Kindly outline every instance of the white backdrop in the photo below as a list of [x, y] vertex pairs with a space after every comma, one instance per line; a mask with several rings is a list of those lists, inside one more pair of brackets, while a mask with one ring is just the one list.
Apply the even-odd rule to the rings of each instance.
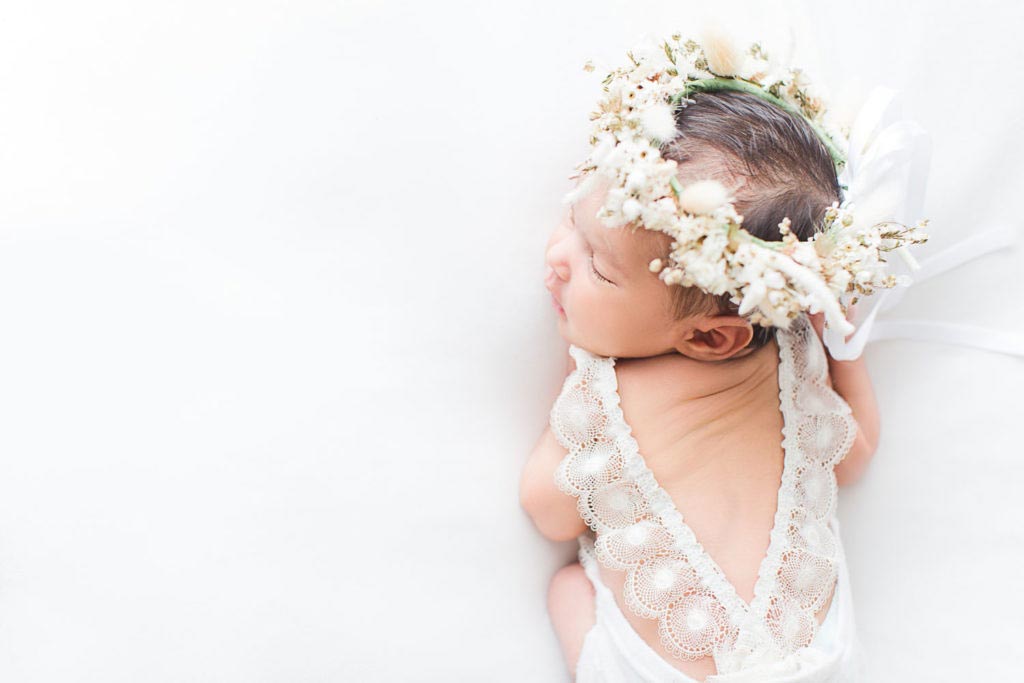
[[[875, 82], [904, 89], [910, 114], [931, 132], [935, 144], [926, 213], [933, 221], [925, 256], [980, 227], [1002, 224], [1024, 233], [1017, 203], [1022, 187], [1020, 7], [978, 1], [960, 9], [924, 2], [738, 4], [653, 1], [384, 3], [295, 1], [63, 2], [8, 2], [0, 29], [0, 425], [0, 680], [35, 681], [477, 681], [562, 683], [568, 680], [545, 610], [547, 581], [576, 548], [544, 541], [518, 506], [518, 477], [560, 384], [564, 351], [542, 283], [542, 249], [583, 152], [598, 80], [580, 70], [587, 56], [617, 62], [643, 32], [689, 31], [711, 16], [794, 49], [814, 77], [851, 101]], [[1004, 680], [1018, 671], [1024, 619], [1020, 420], [1024, 359], [949, 344], [893, 339], [866, 349], [883, 415], [882, 445], [865, 480], [842, 492], [840, 509], [860, 630], [876, 681]], [[914, 286], [891, 314], [902, 319], [942, 320], [1022, 332], [1024, 243]]]

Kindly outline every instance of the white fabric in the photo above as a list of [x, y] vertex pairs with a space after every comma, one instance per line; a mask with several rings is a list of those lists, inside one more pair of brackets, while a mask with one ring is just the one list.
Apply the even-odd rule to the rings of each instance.
[[[517, 503], [518, 479], [564, 377], [565, 353], [543, 281], [542, 251], [584, 148], [595, 84], [579, 67], [590, 54], [612, 61], [642, 32], [718, 19], [786, 50], [790, 41], [811, 75], [840, 97], [848, 85], [885, 83], [905, 93], [905, 109], [931, 134], [934, 145], [925, 212], [937, 237], [921, 249], [927, 257], [988, 226], [1023, 229], [1016, 197], [1024, 183], [1023, 90], [1007, 84], [1021, 58], [1024, 4], [869, 0], [858, 3], [648, 0], [399, 3], [382, 0], [129, 1], [12, 0], [0, 25], [4, 91], [0, 115], [0, 377], [0, 680], [18, 683], [305, 683], [329, 681], [368, 683], [566, 683], [570, 680], [544, 605], [550, 576], [576, 558], [577, 544], [544, 540]], [[1020, 589], [1023, 460], [1018, 432], [1024, 365], [1019, 357], [923, 338], [868, 342], [864, 352], [882, 410], [882, 443], [863, 480], [841, 491], [838, 511], [872, 683], [1010, 681], [1019, 677], [1024, 593]], [[915, 284], [878, 320], [933, 321], [1007, 332], [1024, 331], [1024, 251], [1017, 244]]]
[[[927, 181], [930, 152], [930, 137], [917, 123], [901, 119], [899, 95], [893, 88], [878, 87], [871, 92], [851, 128], [847, 162], [838, 180], [844, 188], [844, 200], [854, 204], [855, 227], [889, 221], [912, 225], [924, 217], [921, 213]], [[871, 337], [873, 324], [879, 311], [896, 303], [903, 295], [905, 286], [881, 289], [869, 296], [858, 299], [853, 320], [856, 329], [848, 341], [840, 330], [830, 327], [825, 330], [824, 341], [833, 357], [840, 360], [850, 360], [858, 357]], [[888, 255], [889, 273], [899, 276], [911, 276], [915, 270], [902, 259], [905, 249]]]
[[[698, 683], [692, 678], [670, 664], [641, 638], [623, 614], [612, 591], [602, 581], [590, 537], [580, 536], [578, 558], [595, 590], [595, 623], [586, 634], [577, 664], [575, 683]], [[810, 644], [774, 665], [775, 671], [770, 673], [763, 670], [738, 673], [726, 678], [708, 678], [711, 683], [716, 680], [756, 683], [851, 683], [864, 681], [864, 664], [862, 646], [856, 632], [856, 623], [846, 559], [840, 542], [839, 570], [834, 597], [825, 618]], [[838, 519], [833, 519], [831, 525], [836, 537], [841, 539]]]
[[[851, 129], [847, 163], [838, 181], [845, 187], [843, 199], [854, 204], [857, 222], [875, 223], [889, 221], [910, 225], [923, 218], [923, 206], [931, 153], [930, 136], [915, 122], [903, 119], [901, 96], [894, 88], [878, 87], [869, 94]], [[896, 305], [904, 296], [907, 286], [897, 285], [858, 298], [852, 320], [856, 329], [848, 338], [835, 328], [825, 328], [823, 340], [831, 356], [838, 360], [852, 360], [859, 357], [868, 342], [882, 339], [907, 338], [942, 341], [1020, 356], [1024, 356], [1024, 334], [940, 322], [904, 321], [893, 319], [878, 321], [878, 314]], [[1012, 246], [1017, 238], [1016, 232], [1003, 226], [990, 226], [977, 231], [958, 230], [958, 226], [933, 221], [927, 230], [932, 242], [944, 245], [943, 250], [921, 261], [913, 257], [908, 265], [902, 249], [887, 258], [891, 274], [910, 278], [913, 285], [971, 260]]]
[[577, 367], [568, 376], [550, 414], [551, 429], [567, 452], [554, 477], [561, 491], [578, 497], [578, 511], [596, 535], [595, 555], [606, 567], [627, 572], [623, 598], [633, 612], [658, 621], [662, 644], [675, 656], [691, 660], [713, 655], [721, 680], [778, 665], [812, 641], [818, 626], [815, 616], [836, 583], [840, 539], [832, 532], [837, 492], [834, 467], [850, 448], [858, 430], [848, 405], [827, 384], [828, 366], [824, 350], [806, 315], [799, 315], [788, 330], [779, 330], [778, 387], [783, 426], [784, 466], [768, 552], [760, 565], [752, 602], [745, 603], [691, 531], [670, 495], [662, 489], [645, 463], [620, 407], [614, 358], [601, 357], [575, 346], [569, 346]]
[[[862, 312], [859, 301], [856, 310], [860, 325], [850, 340], [844, 341], [835, 330], [825, 329], [824, 342], [836, 359], [847, 360], [859, 356], [861, 348], [869, 341], [900, 338], [942, 342], [1024, 357], [1024, 334], [978, 326], [936, 321], [877, 319], [877, 313], [893, 306], [903, 295], [898, 289], [881, 291], [866, 299], [868, 313]], [[919, 283], [975, 259], [1013, 246], [1018, 238], [1016, 232], [1003, 226], [993, 226], [982, 230], [956, 242], [921, 262], [913, 280]]]
[[[902, 296], [902, 287], [880, 291], [859, 301], [854, 310], [857, 329], [848, 341], [835, 329], [825, 328], [823, 339], [831, 354], [838, 360], [849, 360], [859, 357], [865, 344], [871, 341], [900, 338], [942, 342], [1024, 357], [1024, 334], [1011, 331], [939, 321], [878, 319], [878, 313], [892, 307]], [[1003, 226], [992, 226], [959, 241], [936, 254], [919, 262], [920, 268], [913, 276], [914, 283], [919, 283], [972, 260], [1013, 246], [1018, 238], [1016, 232]], [[905, 266], [896, 265], [893, 272], [905, 275]], [[895, 265], [901, 263], [898, 259], [892, 259]]]

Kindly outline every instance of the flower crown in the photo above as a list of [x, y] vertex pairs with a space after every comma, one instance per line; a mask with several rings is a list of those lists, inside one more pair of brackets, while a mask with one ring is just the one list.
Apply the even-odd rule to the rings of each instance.
[[[856, 329], [847, 320], [843, 294], [871, 295], [876, 289], [910, 284], [910, 277], [887, 275], [882, 252], [895, 250], [914, 271], [919, 267], [905, 246], [927, 241], [924, 219], [912, 228], [891, 220], [868, 225], [855, 219], [854, 206], [849, 196], [827, 208], [820, 231], [804, 242], [791, 232], [788, 216], [779, 223], [782, 241], [768, 242], [748, 234], [723, 185], [708, 179], [682, 186], [676, 175], [677, 162], [662, 158], [659, 147], [677, 136], [675, 109], [695, 102], [687, 96], [701, 92], [731, 90], [751, 93], [809, 122], [830, 153], [837, 172], [843, 168], [849, 143], [846, 130], [831, 122], [823, 102], [799, 68], [777, 66], [756, 42], [741, 54], [724, 36], [711, 34], [700, 43], [673, 35], [659, 46], [645, 40], [627, 53], [631, 64], [610, 71], [603, 82], [605, 92], [593, 114], [592, 150], [570, 178], [583, 178], [563, 200], [571, 204], [594, 188], [598, 177], [611, 181], [606, 200], [597, 216], [609, 229], [639, 222], [646, 228], [672, 236], [670, 255], [650, 261], [649, 267], [664, 283], [694, 286], [712, 295], [726, 294], [753, 323], [786, 328], [801, 311], [824, 312], [826, 325], [848, 335]], [[583, 69], [595, 70], [589, 59]]]

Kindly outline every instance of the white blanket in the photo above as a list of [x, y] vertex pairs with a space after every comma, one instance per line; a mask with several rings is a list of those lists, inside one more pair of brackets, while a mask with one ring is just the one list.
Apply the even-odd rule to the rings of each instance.
[[[586, 140], [598, 79], [580, 69], [587, 56], [616, 62], [642, 33], [697, 29], [712, 2], [285, 2], [281, 1], [148, 3], [36, 0], [7, 6], [0, 27], [0, 415], [0, 681], [37, 682], [464, 681], [562, 683], [569, 680], [545, 607], [547, 582], [576, 547], [544, 541], [518, 506], [518, 477], [560, 384], [564, 349], [541, 281], [543, 248]], [[1024, 359], [960, 345], [913, 339], [871, 343], [866, 352], [883, 415], [882, 444], [864, 481], [841, 493], [840, 510], [860, 631], [877, 682], [1004, 680], [1016, 673], [1024, 623], [1020, 425]], [[871, 2], [714, 5], [721, 21], [761, 31], [785, 52], [790, 36], [812, 75], [825, 85], [882, 83], [903, 89], [908, 110], [933, 136], [932, 178], [925, 206], [937, 236], [924, 255], [987, 225], [1021, 231], [1021, 8], [1007, 3], [948, 4]], [[985, 256], [910, 289], [891, 318], [962, 323], [1022, 334], [1024, 244]]]

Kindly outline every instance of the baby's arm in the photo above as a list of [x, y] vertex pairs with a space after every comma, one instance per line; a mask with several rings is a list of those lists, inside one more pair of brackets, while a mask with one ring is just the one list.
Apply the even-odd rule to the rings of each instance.
[[[551, 540], [562, 541], [574, 539], [588, 529], [577, 511], [577, 499], [564, 493], [554, 483], [554, 473], [567, 453], [564, 447], [560, 444], [548, 425], [544, 430], [523, 470], [520, 483], [520, 503], [542, 535]], [[576, 367], [572, 357], [567, 354], [566, 376]]]
[[[857, 435], [851, 449], [834, 469], [839, 486], [854, 483], [862, 476], [877, 448], [880, 431], [880, 420], [878, 408], [870, 378], [863, 355], [856, 359], [848, 361], [837, 360], [828, 355], [826, 346], [829, 368], [829, 384], [848, 404], [858, 425]], [[820, 338], [822, 332], [822, 313], [809, 316]]]
[[880, 422], [876, 400], [863, 356], [851, 361], [836, 360], [829, 356], [829, 367], [832, 387], [847, 402], [858, 425], [857, 436], [850, 450], [835, 468], [837, 483], [841, 486], [855, 482], [862, 476], [877, 448], [880, 429]]
[[553, 541], [565, 541], [573, 539], [586, 531], [587, 526], [578, 513], [576, 498], [561, 491], [555, 484], [554, 474], [566, 452], [548, 426], [542, 434], [523, 471], [520, 484], [520, 503], [542, 535]]

